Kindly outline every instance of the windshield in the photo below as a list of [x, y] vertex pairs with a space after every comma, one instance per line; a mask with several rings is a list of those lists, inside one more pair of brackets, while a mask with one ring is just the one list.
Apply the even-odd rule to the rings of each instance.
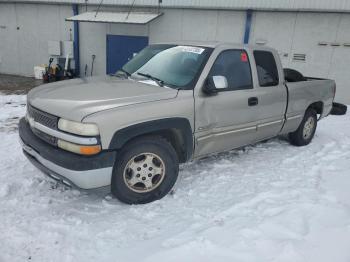
[[147, 78], [152, 80], [156, 80], [171, 87], [187, 89], [185, 88], [192, 88], [194, 83], [197, 79], [210, 54], [213, 49], [193, 46], [160, 45], [151, 45], [142, 50], [142, 51], [126, 64], [123, 66], [122, 71], [130, 75], [135, 79], [143, 79]]

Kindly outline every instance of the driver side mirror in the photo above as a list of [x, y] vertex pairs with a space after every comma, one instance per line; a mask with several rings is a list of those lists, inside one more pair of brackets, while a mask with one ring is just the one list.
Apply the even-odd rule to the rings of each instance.
[[215, 76], [209, 77], [207, 78], [205, 86], [203, 88], [203, 92], [209, 95], [213, 95], [228, 88], [228, 84], [227, 80], [225, 76], [221, 76], [217, 75], [219, 76]]

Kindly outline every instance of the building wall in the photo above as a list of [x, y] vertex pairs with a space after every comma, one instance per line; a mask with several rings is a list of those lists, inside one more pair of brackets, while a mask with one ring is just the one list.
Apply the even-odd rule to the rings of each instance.
[[[305, 11], [330, 12], [350, 12], [350, 1], [346, 0], [282, 0], [208, 0], [164, 0], [161, 7], [168, 8], [214, 9], [235, 10], [246, 10], [248, 9], [261, 10]], [[18, 1], [27, 3], [36, 2], [56, 4], [84, 4], [85, 0], [16, 0]], [[133, 3], [135, 7], [158, 7], [158, 0], [138, 0]], [[104, 0], [102, 4], [110, 6], [130, 6], [132, 2], [131, 0]], [[87, 5], [98, 5], [102, 0], [88, 0]], [[15, 0], [0, 0], [0, 2], [13, 1], [17, 1]]]
[[[251, 44], [264, 43], [275, 48], [279, 51], [284, 66], [297, 69], [308, 76], [337, 79], [337, 101], [350, 103], [350, 95], [348, 67], [350, 63], [350, 48], [343, 45], [350, 42], [350, 13], [284, 12], [254, 11], [250, 40]], [[242, 42], [244, 32], [246, 11], [240, 11], [186, 9], [173, 9], [162, 9], [163, 15], [147, 25], [132, 25], [89, 23], [80, 23], [80, 50], [81, 72], [83, 76], [87, 64], [87, 75], [90, 75], [92, 55], [96, 55], [94, 66], [94, 75], [101, 75], [106, 73], [106, 34], [148, 36], [150, 43], [179, 40], [212, 40], [234, 42]], [[17, 4], [0, 3], [0, 72], [25, 75], [33, 75], [33, 66], [48, 62], [48, 40], [71, 40], [73, 35], [73, 24], [64, 20], [73, 15], [71, 5]], [[103, 10], [114, 11], [129, 10], [124, 7], [102, 7]], [[305, 54], [305, 61], [296, 61], [292, 58], [294, 54]], [[88, 11], [96, 10], [96, 6], [88, 6]], [[151, 11], [156, 11], [151, 7], [138, 10]], [[85, 6], [80, 6], [80, 12], [85, 12]], [[326, 46], [318, 45], [320, 41], [328, 44]]]
[[[149, 35], [149, 25], [133, 25], [121, 24], [99, 23], [79, 23], [80, 37], [80, 67], [82, 77], [85, 73], [85, 68], [87, 68], [87, 75], [91, 74], [92, 55], [96, 55], [94, 64], [93, 75], [101, 75], [106, 74], [106, 38], [108, 34], [113, 35], [124, 35], [147, 36]], [[125, 9], [121, 8], [108, 8], [107, 11], [125, 11]], [[84, 12], [86, 11], [85, 7], [81, 7], [79, 12]], [[96, 10], [96, 7], [89, 7], [88, 11]]]
[[[344, 13], [301, 13], [291, 12], [287, 13], [275, 12], [255, 12], [254, 15], [250, 43], [255, 44], [255, 43], [264, 42], [278, 50], [284, 67], [292, 68], [298, 70], [307, 76], [335, 79], [337, 84], [337, 101], [346, 103], [350, 103], [350, 88], [348, 84], [350, 81], [350, 76], [348, 68], [350, 65], [350, 47], [345, 45], [350, 43], [350, 14]], [[298, 61], [293, 59], [293, 54], [306, 54], [305, 61]], [[326, 45], [319, 45], [320, 42], [326, 43]]]
[[[94, 74], [106, 74], [106, 34], [126, 35], [149, 36], [150, 43], [184, 40], [212, 40], [236, 42], [242, 42], [245, 19], [245, 12], [241, 11], [194, 10], [192, 9], [167, 9], [162, 10], [164, 14], [160, 17], [152, 22], [148, 25], [133, 25], [115, 24], [93, 23], [80, 23], [80, 43], [81, 65], [81, 73], [84, 73], [85, 66], [87, 65], [89, 75], [91, 67], [92, 55], [96, 55], [94, 66]], [[107, 11], [114, 10], [124, 10], [110, 7]], [[80, 11], [86, 11], [83, 6]], [[91, 10], [95, 7], [89, 7]]]
[[33, 66], [44, 63], [48, 63], [48, 40], [70, 40], [73, 33], [73, 24], [64, 22], [65, 17], [72, 16], [72, 10], [71, 6], [55, 5], [29, 4], [8, 4], [0, 3], [0, 73], [6, 73], [24, 75], [33, 75]]

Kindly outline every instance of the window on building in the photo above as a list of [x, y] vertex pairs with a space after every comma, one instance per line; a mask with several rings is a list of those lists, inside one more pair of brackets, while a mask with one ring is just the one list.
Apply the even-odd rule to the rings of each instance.
[[221, 53], [217, 58], [210, 71], [209, 77], [216, 76], [225, 76], [227, 80], [228, 84], [229, 90], [237, 90], [248, 89], [252, 88], [252, 81], [251, 70], [249, 62], [247, 53], [243, 50], [226, 50]]
[[258, 79], [259, 81], [259, 85], [263, 87], [271, 86], [275, 86], [278, 85], [279, 81], [278, 71], [274, 57], [272, 53], [267, 51], [254, 51], [254, 56], [257, 68]]

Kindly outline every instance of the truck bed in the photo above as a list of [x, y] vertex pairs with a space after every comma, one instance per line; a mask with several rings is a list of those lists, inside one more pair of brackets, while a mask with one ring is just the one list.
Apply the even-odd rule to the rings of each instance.
[[320, 108], [319, 115], [319, 119], [320, 119], [328, 115], [331, 111], [335, 93], [335, 80], [324, 79], [312, 77], [305, 77], [302, 81], [286, 82], [285, 85], [287, 89], [288, 97], [288, 103], [286, 111], [286, 123], [282, 131], [285, 133], [291, 132], [296, 129], [299, 125], [307, 108], [312, 104], [316, 105]]

